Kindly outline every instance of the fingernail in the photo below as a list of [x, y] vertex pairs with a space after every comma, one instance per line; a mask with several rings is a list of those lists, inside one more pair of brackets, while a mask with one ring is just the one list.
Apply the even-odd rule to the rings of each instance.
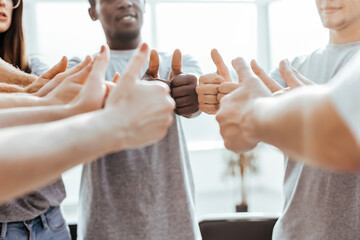
[[148, 45], [145, 43], [143, 43], [140, 48], [140, 52], [147, 52], [148, 50]]
[[106, 48], [103, 44], [101, 47], [101, 51], [100, 52], [101, 54], [105, 52]]

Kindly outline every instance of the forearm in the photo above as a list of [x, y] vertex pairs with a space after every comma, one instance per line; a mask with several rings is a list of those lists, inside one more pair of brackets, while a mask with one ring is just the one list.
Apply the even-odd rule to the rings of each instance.
[[59, 120], [73, 116], [80, 113], [76, 108], [71, 105], [58, 105], [60, 106], [40, 107], [16, 108], [6, 109], [0, 110], [0, 128], [2, 128], [32, 124], [45, 123]]
[[255, 108], [251, 111], [252, 127], [248, 133], [255, 139], [274, 145], [296, 159], [315, 165], [338, 170], [356, 170], [360, 168], [360, 151], [355, 141], [347, 127], [337, 114], [329, 99], [327, 90], [321, 87], [310, 87], [297, 90], [283, 96], [269, 99], [260, 99]]
[[10, 84], [21, 86], [26, 86], [34, 82], [37, 78], [37, 76], [30, 74], [25, 73], [11, 65], [1, 59], [0, 60], [0, 82]]
[[122, 149], [118, 142], [115, 148], [111, 137], [115, 134], [108, 129], [100, 112], [93, 112], [86, 114], [77, 116], [60, 121], [46, 124], [4, 129], [0, 131], [0, 181], [4, 183], [0, 185], [0, 203], [40, 187], [58, 178], [61, 173], [79, 164], [94, 160], [105, 153]]
[[11, 94], [0, 93], [0, 109], [12, 108], [23, 107], [45, 106], [51, 105], [47, 100], [47, 99], [34, 96], [30, 94], [15, 93]]
[[24, 88], [20, 86], [11, 84], [4, 83], [0, 83], [0, 93], [20, 93], [24, 92]]

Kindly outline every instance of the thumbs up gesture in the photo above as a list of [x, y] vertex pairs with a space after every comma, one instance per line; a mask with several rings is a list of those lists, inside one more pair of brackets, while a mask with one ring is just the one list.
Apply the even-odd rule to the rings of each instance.
[[153, 81], [159, 81], [164, 83], [170, 86], [170, 85], [169, 81], [162, 79], [161, 79], [159, 75], [160, 61], [158, 53], [156, 50], [152, 50], [150, 54], [150, 57], [149, 66], [147, 70], [144, 75], [143, 74], [142, 80]]
[[199, 111], [198, 97], [196, 92], [197, 80], [196, 76], [191, 74], [187, 74], [182, 72], [182, 55], [180, 50], [175, 50], [173, 55], [169, 80], [165, 80], [160, 78], [159, 73], [159, 69], [160, 65], [159, 56], [156, 50], [152, 50], [150, 56], [149, 66], [146, 72], [142, 78], [142, 80], [153, 81], [159, 81], [165, 83], [170, 87], [171, 91], [171, 95], [175, 101], [176, 104], [175, 113], [182, 116], [187, 117], [191, 117], [195, 113]]
[[181, 52], [177, 48], [174, 52], [172, 60], [171, 71], [169, 79], [171, 90], [171, 95], [176, 103], [175, 113], [182, 116], [187, 117], [191, 117], [193, 114], [198, 112], [199, 110], [198, 96], [196, 92], [197, 82], [197, 77], [191, 74], [183, 73], [182, 70], [182, 56]]
[[[117, 86], [112, 89], [107, 99], [104, 111], [105, 115], [104, 120], [111, 129], [112, 134], [114, 138], [115, 150], [120, 149], [127, 149], [136, 148], [153, 143], [163, 138], [166, 134], [173, 120], [174, 101], [169, 94], [170, 90], [167, 84], [156, 81], [152, 82], [142, 81], [138, 81], [138, 77], [144, 64], [148, 56], [148, 46], [143, 44], [130, 62], [126, 71], [120, 79], [117, 79]], [[157, 75], [150, 75], [158, 70], [158, 65], [153, 68], [149, 66], [152, 71], [149, 75], [156, 79]], [[104, 68], [101, 77], [105, 74], [106, 68]]]
[[220, 132], [224, 140], [226, 148], [237, 153], [244, 152], [250, 150], [256, 146], [258, 142], [254, 138], [252, 135], [256, 130], [254, 132], [254, 123], [252, 118], [252, 114], [256, 114], [253, 109], [259, 98], [271, 97], [272, 93], [268, 87], [258, 78], [253, 73], [249, 67], [241, 57], [233, 60], [232, 64], [238, 75], [240, 83], [238, 89], [224, 97], [221, 102], [221, 107], [216, 116], [216, 118], [220, 126]]
[[213, 49], [211, 52], [211, 56], [213, 61], [217, 68], [217, 71], [214, 73], [208, 74], [201, 76], [199, 80], [199, 84], [196, 90], [198, 95], [199, 103], [200, 110], [208, 114], [216, 114], [220, 106], [220, 100], [226, 95], [234, 90], [240, 86], [232, 81], [230, 73], [221, 56], [217, 50]]

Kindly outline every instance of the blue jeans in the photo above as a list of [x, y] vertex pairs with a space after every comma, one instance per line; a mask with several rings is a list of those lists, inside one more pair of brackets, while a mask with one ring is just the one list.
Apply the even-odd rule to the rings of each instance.
[[72, 240], [66, 223], [63, 217], [59, 208], [50, 207], [48, 211], [42, 214], [34, 219], [21, 222], [4, 223], [0, 223], [0, 240]]

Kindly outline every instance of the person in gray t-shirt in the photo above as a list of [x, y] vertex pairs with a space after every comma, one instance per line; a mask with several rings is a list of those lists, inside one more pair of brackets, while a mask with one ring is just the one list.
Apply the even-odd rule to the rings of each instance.
[[[360, 234], [360, 200], [360, 173], [347, 174], [318, 169], [286, 158], [285, 163], [284, 192], [285, 202], [282, 215], [274, 228], [273, 238], [277, 239], [357, 239]], [[300, 73], [317, 84], [325, 84], [335, 76], [354, 56], [360, 49], [360, 2], [355, 0], [339, 1], [324, 1], [316, 0], [321, 19], [324, 25], [330, 32], [330, 43], [325, 47], [307, 56], [296, 58], [292, 63], [293, 67]], [[271, 78], [279, 83], [274, 88], [281, 86], [288, 87], [278, 70], [268, 76], [252, 62], [253, 71], [269, 86], [269, 79]], [[226, 83], [219, 87], [219, 94], [223, 96], [235, 89], [238, 84]], [[206, 83], [211, 81], [206, 77], [202, 82]], [[201, 85], [198, 92], [201, 92]]]
[[[189, 240], [200, 239], [200, 234], [198, 224], [195, 218], [193, 183], [186, 145], [181, 126], [180, 120], [177, 116], [166, 137], [162, 141], [147, 147], [119, 152], [104, 156], [93, 163], [84, 166], [80, 194], [80, 217], [78, 227], [78, 239], [118, 239], [137, 240], [142, 239], [155, 240], [170, 239]], [[104, 30], [111, 51], [109, 64], [106, 79], [111, 80], [116, 72], [122, 74], [141, 39], [140, 32], [143, 22], [144, 0], [122, 1], [108, 1], [90, 0], [89, 14], [93, 20], [100, 20]], [[153, 52], [151, 57], [155, 59], [159, 56], [159, 76], [154, 69], [152, 60], [146, 79], [170, 79], [171, 94], [176, 103], [176, 114], [189, 117], [198, 112], [197, 96], [195, 90], [196, 84], [188, 84], [194, 77], [175, 70], [182, 63], [174, 64], [171, 55], [163, 53], [157, 54]], [[197, 74], [201, 74], [197, 63], [188, 56], [183, 56], [182, 71]], [[69, 65], [76, 64], [76, 60], [71, 60]], [[177, 50], [174, 58], [180, 58]]]

